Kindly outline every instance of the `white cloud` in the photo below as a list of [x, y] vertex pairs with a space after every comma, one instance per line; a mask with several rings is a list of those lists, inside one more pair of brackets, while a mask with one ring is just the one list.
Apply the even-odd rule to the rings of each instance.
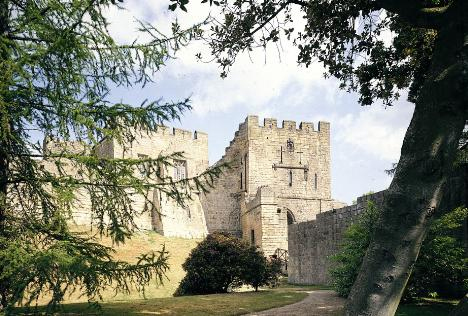
[[385, 108], [381, 106], [363, 107], [360, 111], [353, 114], [349, 114], [335, 121], [335, 136], [337, 141], [347, 143], [380, 159], [395, 162], [399, 159], [402, 142], [409, 123], [413, 110], [411, 106], [399, 104], [394, 107]]

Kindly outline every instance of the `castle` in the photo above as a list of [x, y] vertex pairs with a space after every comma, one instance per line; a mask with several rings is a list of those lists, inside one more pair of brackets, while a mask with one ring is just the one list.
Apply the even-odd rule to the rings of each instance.
[[[143, 212], [134, 220], [139, 229], [154, 230], [166, 236], [190, 238], [202, 238], [209, 232], [220, 231], [229, 232], [245, 239], [258, 246], [268, 255], [273, 254], [275, 249], [288, 249], [288, 225], [313, 220], [318, 213], [345, 206], [331, 198], [330, 153], [330, 123], [320, 121], [316, 130], [312, 123], [301, 122], [297, 128], [295, 121], [283, 121], [279, 128], [276, 119], [267, 119], [259, 126], [258, 116], [248, 116], [244, 122], [240, 124], [223, 157], [216, 164], [229, 163], [231, 168], [226, 170], [215, 182], [209, 193], [193, 192], [192, 197], [184, 206], [179, 205], [157, 189], [149, 193], [154, 206], [151, 212]], [[115, 158], [156, 158], [161, 154], [169, 154], [175, 152], [184, 152], [184, 157], [173, 161], [170, 167], [166, 166], [164, 172], [177, 180], [198, 175], [209, 167], [208, 156], [208, 135], [199, 131], [193, 132], [160, 126], [154, 134], [137, 133], [130, 148], [124, 148], [114, 139], [105, 139], [95, 147], [95, 151], [100, 157]], [[89, 225], [92, 221], [90, 206], [84, 193], [78, 207], [73, 213], [73, 221], [78, 224]], [[144, 208], [145, 198], [141, 197], [134, 200], [135, 208]], [[54, 142], [44, 142], [45, 147], [57, 146]], [[45, 161], [46, 166], [53, 169], [53, 162]]]

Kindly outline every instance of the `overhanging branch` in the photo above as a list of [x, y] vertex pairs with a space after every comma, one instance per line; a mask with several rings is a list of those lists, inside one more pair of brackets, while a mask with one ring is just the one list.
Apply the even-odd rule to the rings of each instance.
[[450, 5], [439, 7], [427, 8], [422, 5], [422, 1], [410, 0], [375, 0], [376, 9], [383, 9], [392, 13], [397, 14], [407, 22], [415, 27], [433, 29], [439, 29], [444, 23], [446, 12]]

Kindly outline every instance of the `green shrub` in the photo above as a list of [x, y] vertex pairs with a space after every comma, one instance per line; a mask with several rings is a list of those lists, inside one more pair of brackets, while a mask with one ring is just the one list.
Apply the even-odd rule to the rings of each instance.
[[248, 284], [254, 287], [255, 291], [258, 291], [258, 287], [265, 285], [272, 285], [278, 283], [278, 277], [282, 274], [281, 267], [282, 265], [280, 260], [275, 258], [268, 261], [255, 247], [249, 247], [246, 252], [242, 265], [243, 268], [241, 278], [244, 284]]
[[[468, 208], [457, 208], [433, 221], [430, 227], [404, 294], [404, 300], [409, 300], [416, 297], [427, 296], [431, 293], [436, 293], [440, 296], [457, 298], [462, 296], [468, 289], [468, 281], [463, 275], [463, 271], [467, 271], [468, 261], [465, 255], [462, 238], [462, 226], [468, 217]], [[347, 297], [356, 278], [365, 253], [370, 242], [370, 237], [375, 227], [379, 212], [374, 203], [369, 202], [365, 210], [357, 222], [351, 225], [344, 234], [344, 239], [339, 252], [331, 258], [333, 264], [329, 271], [332, 281], [332, 285], [337, 293], [342, 296]]]
[[379, 215], [379, 212], [374, 203], [369, 201], [366, 208], [360, 216], [358, 221], [350, 226], [344, 233], [343, 243], [339, 252], [331, 258], [332, 262], [332, 267], [329, 271], [332, 281], [332, 285], [335, 290], [340, 296], [347, 297], [356, 278], [365, 253], [370, 243], [370, 239]]
[[444, 215], [439, 219], [434, 220], [428, 232], [426, 239], [421, 248], [420, 254], [413, 270], [412, 275], [408, 283], [405, 294], [406, 299], [430, 295], [431, 293], [441, 297], [456, 298], [462, 297], [468, 290], [468, 278], [464, 277], [464, 271], [468, 271], [468, 260], [464, 249], [463, 240], [463, 224], [468, 218], [468, 208], [456, 208], [456, 209]]
[[280, 269], [275, 261], [269, 262], [257, 248], [240, 239], [225, 233], [211, 233], [197, 247], [193, 249], [183, 266], [184, 269], [187, 273], [174, 294], [176, 296], [201, 294], [225, 293], [230, 289], [236, 288], [244, 284], [251, 285], [257, 290], [259, 286], [266, 285], [275, 280], [279, 274]]

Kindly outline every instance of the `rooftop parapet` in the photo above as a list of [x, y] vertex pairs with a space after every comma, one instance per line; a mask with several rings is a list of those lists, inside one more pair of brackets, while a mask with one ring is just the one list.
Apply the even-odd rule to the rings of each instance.
[[296, 128], [296, 123], [295, 121], [287, 120], [283, 120], [282, 124], [282, 128], [288, 129], [291, 130], [295, 130]]
[[245, 123], [246, 123], [250, 126], [258, 126], [259, 124], [259, 120], [258, 116], [254, 115], [250, 115], [246, 117]]
[[314, 128], [313, 123], [309, 122], [301, 122], [299, 126], [299, 129], [303, 131], [309, 132], [313, 132], [314, 130]]
[[244, 130], [246, 127], [253, 128], [257, 127], [271, 129], [275, 129], [277, 128], [282, 129], [286, 129], [290, 131], [299, 131], [308, 133], [315, 132], [323, 132], [328, 133], [330, 129], [330, 123], [323, 121], [319, 121], [318, 130], [314, 130], [314, 123], [310, 122], [300, 122], [298, 129], [296, 121], [290, 120], [283, 120], [281, 126], [282, 127], [278, 127], [278, 120], [275, 118], [264, 118], [263, 125], [258, 125], [258, 116], [250, 115], [246, 117], [245, 121], [240, 124], [237, 132], [236, 130], [235, 136], [239, 135], [240, 131]]
[[273, 118], [264, 118], [264, 127], [269, 128], [277, 128], [277, 119]]
[[57, 155], [64, 154], [82, 154], [89, 151], [89, 147], [86, 147], [85, 143], [80, 141], [74, 140], [61, 140], [54, 138], [49, 137], [45, 137], [43, 141], [43, 150], [45, 154], [53, 154]]
[[330, 123], [328, 122], [323, 121], [319, 121], [318, 127], [318, 131], [321, 132], [329, 132], [330, 130]]
[[194, 131], [194, 138], [195, 140], [200, 139], [204, 140], [207, 139], [208, 139], [208, 134], [204, 132], [199, 131], [195, 130], [197, 131]]
[[157, 137], [157, 135], [161, 135], [167, 137], [174, 137], [182, 139], [202, 140], [204, 141], [208, 139], [208, 134], [200, 131], [193, 131], [177, 128], [159, 125], [157, 128], [154, 132], [147, 133], [147, 137], [151, 138], [152, 137]]

